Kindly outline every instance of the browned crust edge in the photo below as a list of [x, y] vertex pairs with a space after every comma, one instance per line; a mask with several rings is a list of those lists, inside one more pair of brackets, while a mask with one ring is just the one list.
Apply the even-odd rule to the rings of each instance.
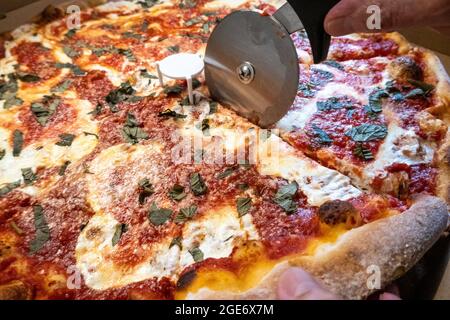
[[245, 292], [213, 291], [207, 288], [202, 288], [198, 292], [188, 294], [187, 299], [277, 299], [277, 284], [280, 276], [289, 266], [300, 266], [309, 272], [327, 288], [338, 296], [348, 299], [362, 299], [377, 290], [370, 289], [367, 284], [373, 274], [367, 269], [371, 266], [377, 266], [381, 273], [381, 289], [402, 275], [413, 266], [438, 239], [447, 226], [448, 214], [446, 204], [436, 197], [428, 196], [419, 196], [413, 206], [404, 213], [380, 220], [350, 231], [342, 236], [332, 248], [312, 256], [305, 256], [291, 259], [278, 264], [254, 287]]

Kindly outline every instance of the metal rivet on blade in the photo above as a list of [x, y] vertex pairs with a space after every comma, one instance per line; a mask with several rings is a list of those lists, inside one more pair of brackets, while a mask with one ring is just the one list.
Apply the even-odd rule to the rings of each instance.
[[255, 76], [255, 70], [253, 66], [250, 62], [244, 62], [236, 70], [238, 77], [242, 83], [247, 84], [251, 83], [253, 80]]

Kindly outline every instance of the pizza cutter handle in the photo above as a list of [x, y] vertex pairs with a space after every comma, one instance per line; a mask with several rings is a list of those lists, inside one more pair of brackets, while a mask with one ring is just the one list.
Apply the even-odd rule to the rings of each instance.
[[324, 28], [324, 21], [327, 14], [340, 0], [288, 0], [288, 2], [297, 14], [301, 21], [307, 33], [311, 46], [313, 55], [314, 63], [319, 63], [326, 59], [328, 54], [331, 38]]

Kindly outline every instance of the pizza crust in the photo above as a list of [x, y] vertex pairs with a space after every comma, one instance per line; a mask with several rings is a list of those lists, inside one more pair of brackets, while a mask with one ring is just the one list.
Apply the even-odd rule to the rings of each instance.
[[413, 206], [404, 213], [371, 223], [348, 232], [329, 250], [310, 256], [296, 257], [278, 264], [255, 286], [246, 292], [214, 291], [207, 288], [202, 288], [197, 292], [188, 294], [187, 299], [276, 299], [278, 279], [285, 270], [292, 266], [299, 266], [309, 272], [327, 288], [338, 296], [348, 299], [363, 299], [378, 289], [368, 289], [367, 282], [373, 273], [367, 271], [370, 266], [379, 267], [381, 278], [381, 289], [401, 276], [415, 264], [438, 239], [447, 226], [449, 216], [446, 205], [439, 198], [428, 196], [419, 196]]

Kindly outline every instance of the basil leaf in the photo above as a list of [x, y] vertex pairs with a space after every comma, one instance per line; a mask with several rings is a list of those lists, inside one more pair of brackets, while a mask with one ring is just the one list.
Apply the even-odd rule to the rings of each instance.
[[126, 32], [122, 34], [123, 37], [127, 39], [135, 39], [140, 40], [144, 37], [140, 34], [139, 34], [131, 32]]
[[177, 237], [174, 237], [169, 246], [169, 249], [176, 245], [177, 246], [181, 249], [180, 250], [182, 249], [182, 237], [181, 236]]
[[344, 66], [336, 61], [334, 60], [328, 60], [321, 62], [324, 64], [332, 67], [342, 71], [344, 70]]
[[2, 160], [6, 154], [6, 150], [4, 149], [0, 149], [0, 160]]
[[193, 258], [195, 262], [199, 262], [203, 261], [204, 257], [204, 255], [202, 251], [201, 251], [199, 247], [194, 247], [189, 250], [189, 252]]
[[205, 135], [209, 135], [210, 124], [209, 123], [209, 119], [205, 119], [207, 118], [203, 119], [199, 128], [203, 133]]
[[141, 98], [139, 97], [134, 96], [135, 92], [136, 92], [128, 81], [124, 83], [122, 83], [120, 87], [111, 91], [106, 97], [105, 99], [111, 108], [111, 112], [112, 110], [114, 113], [113, 107], [122, 102], [136, 102], [136, 101]]
[[191, 189], [195, 196], [197, 196], [204, 195], [207, 191], [207, 187], [203, 179], [199, 173], [195, 173], [191, 175], [190, 180], [190, 185]]
[[188, 26], [189, 27], [197, 24], [203, 21], [200, 18], [196, 17], [194, 18], [193, 18], [185, 22], [185, 26]]
[[426, 94], [421, 88], [417, 88], [412, 90], [404, 96], [405, 99], [409, 99], [421, 97], [425, 97], [426, 95]]
[[13, 156], [16, 157], [20, 156], [20, 152], [21, 153], [24, 141], [23, 134], [21, 131], [16, 129], [13, 133]]
[[65, 134], [59, 134], [60, 141], [57, 142], [56, 145], [64, 147], [69, 146], [71, 146], [76, 136], [72, 134], [63, 133]]
[[180, 201], [186, 197], [187, 196], [185, 192], [184, 191], [184, 187], [180, 185], [176, 184], [175, 184], [173, 188], [169, 191], [169, 194], [170, 198], [176, 201]]
[[23, 100], [15, 96], [13, 96], [6, 99], [6, 101], [4, 103], [4, 108], [7, 109], [8, 109], [14, 106], [18, 106], [23, 104]]
[[216, 113], [218, 108], [218, 103], [214, 101], [210, 101], [209, 104], [209, 113], [210, 115]]
[[83, 70], [78, 66], [74, 64], [68, 63], [56, 63], [55, 66], [56, 68], [61, 69], [70, 69], [74, 75], [78, 76], [82, 76], [86, 75], [86, 71]]
[[195, 269], [193, 269], [181, 275], [177, 282], [176, 286], [177, 290], [182, 290], [188, 287], [193, 281], [196, 277], [197, 274]]
[[361, 144], [357, 144], [354, 149], [353, 152], [354, 155], [362, 159], [367, 161], [369, 160], [373, 160], [374, 158], [374, 156], [370, 149], [369, 149], [365, 147]]
[[51, 91], [53, 93], [61, 93], [65, 91], [72, 85], [72, 81], [70, 80], [66, 80], [64, 81], [58, 85], [52, 88]]
[[315, 96], [315, 91], [313, 91], [314, 87], [311, 83], [300, 83], [298, 89], [302, 94], [303, 97], [307, 98], [311, 98]]
[[130, 62], [135, 62], [137, 61], [135, 56], [134, 55], [133, 51], [130, 49], [118, 49], [117, 52], [122, 55], [126, 57]]
[[187, 117], [187, 115], [180, 114], [172, 110], [168, 109], [166, 109], [158, 114], [158, 117], [164, 117], [178, 119], [183, 119]]
[[239, 217], [241, 217], [247, 214], [250, 210], [252, 205], [252, 201], [251, 198], [247, 197], [248, 198], [237, 198], [236, 202], [237, 210], [239, 214]]
[[324, 101], [320, 101], [316, 103], [318, 111], [327, 111], [340, 109], [344, 108], [348, 109], [353, 108], [353, 104], [349, 101], [344, 99], [344, 98], [333, 97]]
[[147, 198], [153, 194], [154, 194], [154, 189], [152, 185], [149, 180], [145, 178], [140, 181], [139, 182], [140, 193], [139, 194], [139, 204], [143, 205], [145, 202], [146, 198]]
[[237, 188], [242, 191], [245, 191], [249, 189], [249, 185], [246, 183], [239, 183], [238, 185], [237, 183]]
[[33, 182], [37, 180], [37, 176], [36, 175], [32, 170], [31, 168], [25, 168], [21, 169], [22, 174], [25, 184], [28, 185], [32, 184]]
[[94, 116], [94, 117], [102, 113], [103, 107], [103, 105], [99, 103], [98, 103], [93, 111], [92, 111], [87, 114], [90, 114]]
[[23, 100], [17, 97], [16, 95], [18, 90], [17, 75], [15, 74], [9, 74], [8, 77], [8, 81], [0, 81], [0, 100], [5, 100], [4, 105], [3, 104], [4, 109], [8, 109], [14, 106], [23, 104]]
[[143, 8], [147, 9], [152, 7], [159, 2], [157, 1], [159, 0], [140, 0], [142, 1], [138, 1], [137, 4], [140, 4]]
[[389, 97], [389, 93], [386, 90], [380, 89], [373, 92], [369, 95], [369, 103], [367, 111], [370, 113], [380, 113], [382, 110], [382, 102], [383, 98], [385, 98]]
[[178, 94], [182, 92], [183, 90], [183, 89], [180, 85], [176, 84], [172, 86], [165, 87], [163, 91], [164, 91], [165, 94]]
[[428, 95], [429, 93], [435, 89], [435, 86], [431, 84], [426, 83], [421, 81], [410, 79], [407, 81], [412, 85], [420, 89], [424, 92], [424, 95]]
[[196, 1], [197, 0], [181, 0], [179, 3], [179, 8], [184, 9], [190, 9], [195, 8], [197, 4]]
[[73, 38], [74, 34], [75, 35], [77, 31], [77, 29], [70, 29], [65, 35], [65, 37], [69, 38]]
[[182, 208], [175, 218], [175, 222], [178, 223], [182, 223], [193, 217], [197, 212], [197, 206], [193, 205], [190, 206], [185, 208]]
[[202, 32], [207, 34], [208, 33], [210, 32], [210, 22], [207, 22], [203, 24], [202, 28]]
[[59, 106], [61, 101], [59, 97], [53, 95], [51, 96], [45, 96], [40, 102], [36, 102], [31, 105], [31, 111], [36, 119], [36, 120], [41, 126], [45, 126], [50, 118], [55, 112]]
[[17, 73], [17, 78], [23, 82], [29, 83], [33, 83], [38, 82], [42, 79], [39, 76], [31, 74], [22, 73], [18, 72], [20, 73]]
[[98, 140], [99, 140], [99, 136], [97, 134], [84, 131], [83, 132], [85, 136], [92, 136], [96, 138]]
[[63, 47], [63, 51], [68, 57], [73, 58], [74, 58], [79, 56], [79, 52], [70, 46], [67, 45]]
[[34, 239], [30, 243], [30, 247], [29, 251], [30, 255], [31, 255], [42, 249], [45, 244], [50, 238], [50, 230], [46, 221], [43, 209], [41, 205], [36, 205], [33, 207], [34, 217], [34, 222], [36, 231]]
[[291, 183], [286, 185], [279, 188], [274, 198], [274, 202], [284, 209], [288, 214], [293, 213], [297, 210], [297, 207], [293, 199], [297, 192], [298, 188], [298, 184], [295, 181]]
[[10, 183], [8, 183], [2, 187], [0, 189], [0, 196], [3, 196], [7, 194], [17, 188], [20, 187], [21, 183], [20, 179], [19, 181], [14, 182]]
[[180, 49], [181, 48], [177, 45], [173, 45], [175, 46], [171, 46], [167, 47], [168, 51], [172, 53], [179, 53]]
[[60, 167], [59, 172], [58, 171], [59, 176], [64, 176], [66, 171], [68, 167], [71, 163], [71, 161], [65, 161], [63, 165]]
[[139, 127], [140, 124], [139, 124], [134, 115], [128, 112], [126, 122], [124, 127], [122, 130], [122, 135], [124, 139], [128, 142], [133, 144], [137, 144], [140, 140], [144, 140], [148, 139], [148, 134]]
[[115, 246], [120, 240], [123, 234], [124, 233], [126, 232], [128, 228], [126, 224], [117, 224], [115, 232], [112, 238], [112, 246]]
[[235, 167], [230, 167], [225, 169], [222, 173], [218, 174], [217, 177], [219, 179], [224, 179], [229, 176], [233, 174], [238, 168], [237, 166], [233, 166]]
[[383, 125], [365, 124], [359, 125], [361, 126], [354, 127], [346, 132], [345, 135], [350, 137], [353, 141], [358, 142], [364, 142], [377, 140], [386, 138], [387, 133], [387, 127]]
[[313, 134], [315, 138], [320, 144], [324, 144], [324, 145], [333, 143], [333, 141], [326, 132], [315, 125], [312, 125], [313, 133]]
[[158, 79], [158, 77], [149, 73], [146, 69], [142, 69], [140, 74], [141, 74], [142, 77], [150, 79]]
[[155, 225], [155, 226], [159, 226], [163, 224], [170, 219], [170, 218], [172, 214], [172, 210], [163, 208], [158, 208], [154, 202], [153, 202], [152, 206], [149, 212], [148, 217], [151, 223]]

